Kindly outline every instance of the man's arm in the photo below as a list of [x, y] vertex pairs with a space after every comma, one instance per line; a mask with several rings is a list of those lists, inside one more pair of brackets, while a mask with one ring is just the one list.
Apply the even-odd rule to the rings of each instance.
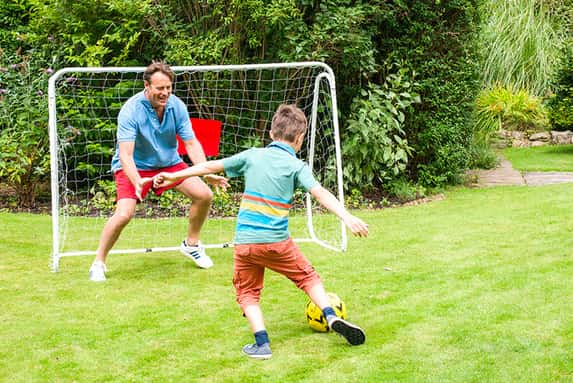
[[319, 185], [310, 189], [311, 194], [320, 204], [339, 217], [351, 231], [355, 235], [365, 237], [368, 235], [368, 226], [365, 222], [349, 213], [335, 196], [323, 187]]
[[201, 143], [195, 138], [183, 142], [190, 160], [195, 165], [202, 163], [206, 161], [206, 157], [203, 150]]
[[119, 157], [122, 169], [132, 184], [135, 187], [137, 199], [141, 200], [142, 183], [141, 178], [137, 170], [133, 157], [135, 142], [131, 141], [125, 142], [118, 142], [119, 152]]

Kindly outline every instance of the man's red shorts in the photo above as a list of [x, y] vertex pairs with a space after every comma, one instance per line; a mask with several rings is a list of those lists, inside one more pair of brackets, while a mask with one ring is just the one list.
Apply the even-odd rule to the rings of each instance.
[[[134, 186], [121, 168], [114, 175], [116, 186], [116, 201], [123, 199], [137, 199]], [[153, 170], [138, 170], [139, 175], [142, 177], [152, 177], [162, 172], [173, 172], [187, 168], [188, 166], [185, 162], [181, 162], [169, 167]], [[143, 200], [148, 193], [150, 189], [157, 195], [161, 195], [165, 191], [175, 187], [184, 181], [183, 179], [168, 186], [159, 188], [153, 188], [152, 182], [148, 183], [143, 186], [141, 196]]]

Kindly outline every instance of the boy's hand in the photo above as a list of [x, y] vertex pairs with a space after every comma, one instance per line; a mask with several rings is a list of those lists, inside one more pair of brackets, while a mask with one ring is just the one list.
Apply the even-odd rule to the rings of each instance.
[[166, 172], [161, 172], [159, 173], [153, 177], [153, 187], [156, 188], [165, 187], [177, 181], [178, 180], [174, 177], [173, 177], [172, 173]]
[[228, 179], [222, 176], [212, 175], [206, 175], [202, 178], [209, 184], [221, 189], [226, 190], [229, 186]]
[[368, 228], [368, 224], [353, 215], [349, 214], [349, 216], [344, 219], [344, 222], [348, 228], [349, 228], [353, 235], [361, 237], [367, 237], [369, 232]]

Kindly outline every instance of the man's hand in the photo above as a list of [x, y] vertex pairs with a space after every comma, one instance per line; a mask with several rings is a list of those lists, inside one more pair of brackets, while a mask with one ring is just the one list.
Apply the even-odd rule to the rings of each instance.
[[225, 190], [230, 186], [228, 182], [227, 178], [223, 177], [224, 176], [210, 175], [206, 175], [202, 178], [209, 184], [221, 189]]
[[143, 186], [147, 183], [152, 181], [153, 179], [154, 178], [147, 177], [145, 178], [140, 178], [138, 182], [137, 182], [135, 186], [135, 190], [136, 196], [139, 201], [142, 201], [142, 192]]
[[175, 177], [174, 177], [172, 173], [166, 172], [160, 172], [152, 178], [153, 182], [153, 187], [155, 188], [166, 187], [179, 180]]

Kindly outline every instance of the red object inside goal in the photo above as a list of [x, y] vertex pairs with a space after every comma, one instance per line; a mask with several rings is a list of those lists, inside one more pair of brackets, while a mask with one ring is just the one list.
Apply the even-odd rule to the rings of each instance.
[[[195, 118], [190, 118], [191, 124], [196, 137], [202, 145], [204, 152], [206, 156], [215, 156], [219, 155], [219, 146], [222, 127], [221, 121]], [[182, 156], [187, 154], [185, 146], [181, 138], [177, 134], [178, 148], [178, 153]]]

